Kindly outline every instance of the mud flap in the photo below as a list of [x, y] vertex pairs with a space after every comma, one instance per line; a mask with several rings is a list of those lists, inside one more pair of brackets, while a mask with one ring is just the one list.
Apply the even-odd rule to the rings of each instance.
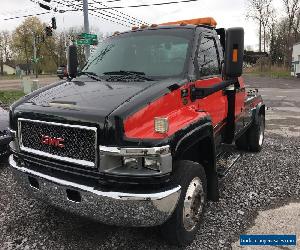
[[226, 120], [226, 132], [224, 140], [226, 144], [231, 144], [233, 141], [235, 133], [235, 109], [236, 95], [235, 86], [234, 86], [227, 88], [225, 91], [227, 96], [228, 102], [228, 112]]

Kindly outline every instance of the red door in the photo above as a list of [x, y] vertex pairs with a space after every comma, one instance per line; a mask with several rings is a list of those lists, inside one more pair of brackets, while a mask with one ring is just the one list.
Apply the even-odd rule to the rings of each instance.
[[[204, 98], [197, 100], [197, 105], [198, 109], [206, 111], [211, 115], [212, 121], [214, 127], [221, 124], [226, 119], [227, 115], [228, 104], [227, 97], [224, 92], [221, 90]], [[223, 81], [221, 77], [213, 77], [208, 79], [202, 80], [198, 80], [195, 82], [195, 86], [198, 87], [208, 87], [214, 85]]]
[[[222, 53], [218, 50], [217, 41], [217, 36], [210, 31], [206, 31], [200, 34], [199, 46], [197, 56], [198, 75], [198, 79], [195, 83], [196, 87], [208, 87], [219, 83], [223, 81], [221, 75], [221, 62], [223, 58]], [[204, 98], [197, 100], [198, 109], [206, 111], [211, 115], [212, 121], [214, 127], [221, 126], [225, 120], [227, 116], [228, 103], [227, 98], [223, 90], [221, 90]]]

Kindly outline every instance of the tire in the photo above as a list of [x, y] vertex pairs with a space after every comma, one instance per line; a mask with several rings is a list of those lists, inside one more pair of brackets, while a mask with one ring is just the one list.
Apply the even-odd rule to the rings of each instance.
[[61, 79], [65, 78], [63, 76], [59, 76], [59, 79], [63, 80]]
[[245, 134], [242, 134], [235, 142], [235, 146], [236, 144], [237, 149], [242, 150], [248, 150], [249, 147], [248, 142], [248, 129], [243, 133]]
[[250, 151], [254, 152], [258, 152], [261, 151], [264, 140], [265, 121], [265, 116], [261, 114], [256, 122], [254, 121], [250, 128], [249, 129], [249, 133], [248, 137], [249, 147]]
[[[172, 245], [183, 246], [192, 242], [198, 230], [202, 220], [207, 196], [207, 185], [205, 171], [201, 165], [197, 163], [189, 161], [180, 161], [175, 164], [175, 172], [172, 181], [176, 184], [181, 185], [181, 192], [177, 206], [170, 219], [161, 226], [162, 237]], [[193, 206], [193, 216], [191, 216], [191, 212], [187, 209]], [[191, 203], [187, 201], [191, 199]]]
[[0, 166], [1, 164], [2, 163], [6, 163], [8, 159], [9, 153], [9, 147], [7, 146], [3, 147], [1, 147], [0, 150]]

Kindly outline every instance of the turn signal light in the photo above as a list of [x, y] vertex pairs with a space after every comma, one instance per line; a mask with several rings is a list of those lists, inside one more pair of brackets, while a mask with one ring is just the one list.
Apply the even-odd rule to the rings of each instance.
[[154, 119], [154, 124], [155, 132], [160, 133], [164, 133], [168, 132], [169, 128], [169, 125], [168, 118], [165, 118], [157, 117], [155, 118]]
[[232, 61], [235, 63], [238, 62], [238, 49], [233, 49], [232, 57]]

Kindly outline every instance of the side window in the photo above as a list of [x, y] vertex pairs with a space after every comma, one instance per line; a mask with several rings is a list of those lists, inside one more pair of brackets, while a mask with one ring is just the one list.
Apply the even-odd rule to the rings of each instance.
[[201, 39], [199, 46], [197, 61], [198, 62], [199, 72], [201, 77], [204, 76], [216, 75], [220, 74], [219, 60], [217, 52], [216, 45], [215, 41], [213, 37], [205, 36], [204, 35]]

